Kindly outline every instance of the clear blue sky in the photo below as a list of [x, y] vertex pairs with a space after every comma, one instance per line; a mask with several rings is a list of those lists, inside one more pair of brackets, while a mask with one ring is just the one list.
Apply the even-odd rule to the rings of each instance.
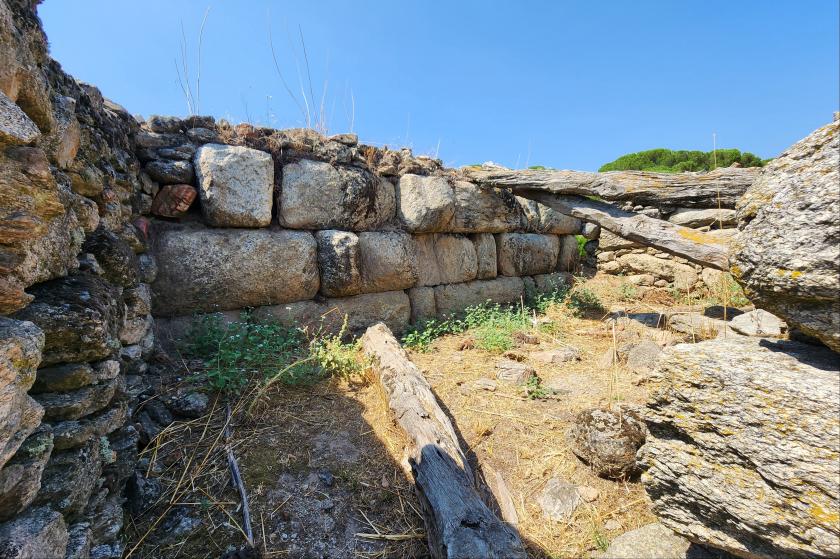
[[329, 133], [349, 131], [354, 107], [353, 129], [364, 142], [412, 146], [416, 153], [438, 154], [450, 166], [492, 161], [514, 167], [538, 164], [560, 168], [592, 170], [624, 153], [659, 147], [710, 150], [714, 131], [720, 147], [736, 147], [770, 158], [827, 121], [838, 108], [838, 0], [485, 1], [393, 0], [388, 1], [264, 0], [46, 0], [39, 8], [55, 57], [73, 76], [98, 85], [105, 95], [136, 114], [187, 114], [187, 106], [175, 69], [181, 50], [183, 23], [190, 77], [195, 93], [199, 27], [209, 6], [201, 53], [200, 113], [283, 128], [302, 125], [305, 118], [278, 78], [269, 44], [269, 23], [279, 67], [300, 102], [302, 85], [311, 96], [298, 28], [305, 38], [316, 114], [323, 98]]

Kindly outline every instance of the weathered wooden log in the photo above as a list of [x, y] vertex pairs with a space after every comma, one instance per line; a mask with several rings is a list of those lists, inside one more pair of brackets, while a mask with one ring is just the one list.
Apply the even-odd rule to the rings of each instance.
[[637, 204], [664, 205], [675, 207], [718, 208], [734, 208], [736, 203], [757, 177], [759, 168], [719, 168], [707, 173], [657, 173], [641, 171], [620, 171], [599, 173], [559, 170], [511, 170], [500, 168], [483, 167], [464, 169], [468, 178], [479, 185], [508, 188], [518, 193], [522, 190], [538, 190], [555, 194], [574, 194], [599, 197], [606, 200], [617, 201], [631, 200]]
[[669, 222], [621, 210], [607, 203], [572, 195], [559, 195], [537, 190], [523, 190], [520, 195], [537, 201], [561, 213], [597, 224], [621, 237], [643, 244], [655, 247], [665, 252], [679, 256], [701, 265], [721, 270], [728, 270], [728, 245], [719, 239], [696, 230], [676, 225]]
[[431, 556], [437, 559], [466, 559], [485, 558], [492, 559], [527, 558], [526, 552], [516, 530], [496, 517], [478, 495], [475, 485], [475, 477], [460, 445], [454, 427], [439, 405], [430, 386], [420, 370], [410, 359], [388, 328], [381, 322], [367, 329], [361, 340], [363, 350], [372, 360], [380, 382], [398, 424], [405, 431], [412, 443], [407, 452], [417, 491], [422, 506]]

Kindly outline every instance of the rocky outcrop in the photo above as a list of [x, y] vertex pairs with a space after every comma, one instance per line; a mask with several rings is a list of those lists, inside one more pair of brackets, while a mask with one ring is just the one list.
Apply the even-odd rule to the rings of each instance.
[[285, 230], [269, 230], [176, 228], [160, 232], [156, 245], [158, 275], [152, 287], [154, 315], [170, 316], [200, 311], [237, 309], [249, 306], [268, 305], [310, 299], [317, 293], [319, 286], [315, 239], [311, 233]]
[[840, 225], [837, 218], [840, 213], [840, 121], [836, 121], [817, 130], [771, 161], [738, 204], [739, 233], [732, 247], [731, 272], [752, 302], [785, 320], [790, 326], [817, 338], [836, 351], [840, 351]]
[[745, 558], [806, 557], [835, 557], [840, 551], [840, 499], [836, 482], [840, 475], [840, 403], [836, 397], [840, 388], [836, 353], [803, 344], [730, 335], [711, 341], [673, 346], [665, 351], [652, 378], [652, 393], [645, 416], [650, 434], [638, 457], [645, 471], [642, 478], [655, 511], [663, 524], [693, 541], [716, 547]]

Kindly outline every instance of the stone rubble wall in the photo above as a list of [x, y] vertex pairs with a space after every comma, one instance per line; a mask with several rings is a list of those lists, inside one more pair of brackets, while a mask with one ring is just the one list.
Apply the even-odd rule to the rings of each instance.
[[[683, 292], [699, 292], [705, 289], [718, 289], [723, 279], [723, 272], [692, 263], [683, 258], [630, 241], [605, 230], [601, 230], [597, 241], [596, 266], [599, 271], [615, 275], [626, 276], [627, 281], [641, 291], [658, 288], [674, 289]], [[731, 242], [737, 232], [735, 209], [722, 202], [718, 208], [718, 200], [712, 197], [705, 205], [689, 208], [683, 208], [666, 205], [639, 205], [630, 200], [622, 205], [622, 209], [635, 212], [707, 233]]]

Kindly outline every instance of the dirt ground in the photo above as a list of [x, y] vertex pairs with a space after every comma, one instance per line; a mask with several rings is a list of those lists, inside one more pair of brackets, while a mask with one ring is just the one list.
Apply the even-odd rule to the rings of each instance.
[[[401, 465], [405, 440], [390, 418], [381, 390], [369, 374], [364, 378], [325, 381], [309, 387], [276, 387], [258, 396], [255, 388], [232, 403], [229, 446], [224, 431], [226, 420], [225, 402], [219, 397], [205, 417], [171, 425], [142, 453], [148, 473], [160, 480], [164, 490], [151, 507], [132, 516], [128, 526], [127, 557], [250, 557], [240, 550], [245, 539], [239, 495], [231, 485], [226, 455], [228, 445], [237, 459], [249, 494], [254, 546], [265, 557], [427, 557], [420, 507]], [[609, 311], [654, 312], [676, 305], [666, 293], [629, 302], [620, 277], [596, 276], [585, 285], [598, 295], [607, 310], [577, 319], [564, 307], [552, 307], [531, 332], [536, 338], [513, 349], [509, 356], [532, 366], [551, 395], [537, 399], [526, 398], [522, 388], [498, 382], [494, 392], [474, 386], [476, 379], [495, 379], [494, 366], [502, 355], [468, 347], [469, 333], [445, 336], [433, 342], [429, 351], [409, 353], [423, 371], [467, 446], [474, 468], [498, 472], [509, 488], [518, 518], [518, 528], [532, 558], [590, 557], [605, 549], [612, 538], [655, 520], [639, 480], [611, 481], [598, 477], [571, 452], [564, 437], [577, 411], [594, 407], [641, 407], [647, 396], [643, 373], [604, 361], [603, 356], [629, 340], [651, 339], [663, 345], [676, 341], [674, 335], [625, 320], [609, 321]], [[556, 476], [597, 491], [597, 498], [578, 507], [566, 523], [546, 520], [536, 500], [549, 479]], [[580, 360], [547, 364], [533, 358], [534, 352], [565, 347], [579, 349]], [[181, 367], [177, 374], [189, 376], [189, 367]]]

